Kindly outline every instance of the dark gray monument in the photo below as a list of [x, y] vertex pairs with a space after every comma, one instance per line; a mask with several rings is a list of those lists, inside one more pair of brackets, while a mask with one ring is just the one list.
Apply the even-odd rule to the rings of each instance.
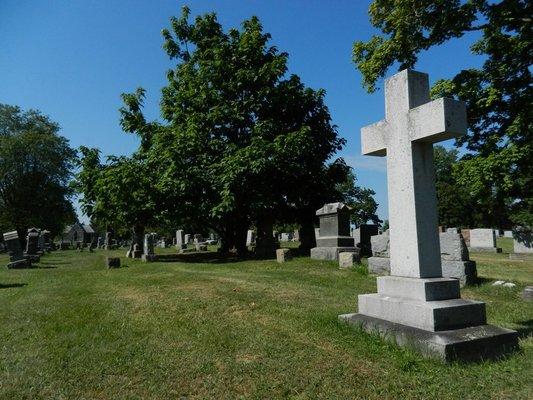
[[39, 230], [35, 228], [31, 228], [27, 230], [26, 243], [26, 250], [24, 255], [28, 258], [33, 262], [40, 262], [40, 256], [38, 252]]
[[338, 256], [340, 252], [350, 252], [359, 255], [359, 250], [355, 245], [354, 239], [350, 235], [350, 225], [349, 218], [351, 209], [342, 202], [325, 204], [321, 209], [317, 210], [315, 214], [319, 217], [320, 223], [320, 234], [316, 241], [318, 246], [311, 249], [311, 259], [334, 260], [338, 260]]
[[354, 237], [356, 247], [360, 248], [361, 256], [372, 256], [372, 252], [371, 239], [372, 236], [378, 235], [378, 226], [374, 224], [362, 224], [357, 228], [352, 231], [352, 237]]
[[31, 267], [31, 262], [28, 258], [24, 257], [20, 243], [17, 231], [11, 231], [3, 234], [3, 238], [11, 261], [7, 264], [7, 268], [9, 269], [26, 268]]

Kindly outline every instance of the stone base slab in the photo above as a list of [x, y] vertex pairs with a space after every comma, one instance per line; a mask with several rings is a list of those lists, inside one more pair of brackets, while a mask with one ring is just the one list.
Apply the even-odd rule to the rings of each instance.
[[357, 255], [359, 254], [359, 249], [355, 247], [316, 247], [311, 249], [310, 254], [311, 259], [325, 260], [329, 260], [338, 261], [339, 253], [344, 252], [348, 252], [353, 253]]
[[501, 253], [502, 251], [502, 249], [501, 248], [493, 247], [468, 247], [469, 252], [480, 252], [497, 253]]
[[[442, 264], [442, 274], [444, 277], [455, 278], [459, 279], [461, 288], [467, 284], [474, 284], [477, 278], [477, 270], [475, 261], [468, 260], [466, 261], [461, 261], [441, 260]], [[370, 274], [385, 275], [390, 275], [390, 258], [380, 257], [370, 257], [368, 260], [368, 270]]]
[[514, 260], [533, 260], [533, 253], [510, 253], [509, 255], [509, 259]]
[[414, 278], [395, 276], [382, 276], [377, 278], [377, 285], [378, 293], [386, 296], [406, 298], [414, 300], [427, 301], [435, 301], [455, 299], [460, 298], [460, 288], [458, 279], [448, 278]]
[[7, 266], [8, 269], [16, 269], [31, 268], [31, 261], [26, 259], [20, 259], [22, 260], [13, 261], [8, 263]]
[[343, 314], [338, 317], [340, 321], [361, 329], [369, 334], [377, 334], [386, 340], [390, 341], [402, 347], [408, 348], [428, 358], [436, 358], [446, 362], [457, 361], [477, 361], [500, 358], [518, 349], [518, 335], [516, 331], [489, 325], [483, 325], [454, 330], [431, 332], [359, 314]]
[[433, 301], [424, 301], [405, 298], [388, 296], [380, 293], [358, 295], [358, 306], [360, 314], [377, 318], [429, 331], [439, 331], [464, 328], [471, 326], [477, 326], [486, 324], [485, 303], [472, 300], [456, 299]]

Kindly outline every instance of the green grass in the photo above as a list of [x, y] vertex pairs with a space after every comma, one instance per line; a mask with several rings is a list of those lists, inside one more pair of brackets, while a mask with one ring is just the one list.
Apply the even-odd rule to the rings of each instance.
[[[74, 251], [57, 252], [43, 257], [39, 268], [24, 270], [0, 270], [0, 398], [5, 399], [236, 399], [240, 398], [337, 399], [525, 399], [533, 397], [533, 341], [532, 334], [533, 304], [522, 300], [518, 295], [533, 274], [533, 262], [501, 263], [495, 259], [477, 266], [484, 278], [495, 279], [512, 272], [517, 288], [492, 287], [490, 282], [463, 290], [463, 297], [487, 301], [488, 322], [520, 330], [522, 351], [503, 361], [445, 365], [385, 343], [375, 337], [351, 329], [337, 322], [337, 314], [355, 311], [357, 294], [376, 291], [375, 277], [366, 275], [363, 270], [341, 271], [332, 263], [299, 258], [282, 265], [269, 261], [247, 261], [228, 263], [143, 263], [122, 258], [127, 267], [116, 270], [104, 270], [103, 261], [106, 254], [123, 255], [125, 250], [109, 252], [81, 253]], [[0, 255], [0, 265], [5, 265], [7, 257]]]

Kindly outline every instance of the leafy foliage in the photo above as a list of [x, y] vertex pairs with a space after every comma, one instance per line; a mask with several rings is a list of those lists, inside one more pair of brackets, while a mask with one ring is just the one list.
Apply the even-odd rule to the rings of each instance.
[[60, 233], [65, 225], [75, 220], [75, 214], [71, 201], [72, 191], [69, 186], [76, 155], [75, 151], [69, 147], [68, 139], [58, 135], [59, 125], [36, 110], [22, 111], [19, 107], [0, 104], [0, 228], [4, 231], [15, 228], [23, 238], [27, 228], [34, 226], [49, 230], [54, 234]]
[[219, 233], [225, 248], [245, 249], [246, 229], [265, 220], [306, 225], [305, 231], [314, 237], [312, 230], [315, 210], [327, 202], [343, 196], [336, 189], [337, 184], [345, 181], [349, 170], [342, 159], [334, 159], [334, 154], [344, 146], [345, 140], [339, 137], [324, 101], [325, 91], [308, 89], [296, 75], [287, 76], [287, 54], [269, 45], [270, 35], [264, 32], [258, 19], [254, 17], [243, 22], [241, 30], [234, 29], [224, 32], [214, 13], [197, 17], [193, 23], [189, 22], [189, 10], [185, 7], [180, 18], [171, 18], [171, 29], [163, 29], [164, 48], [170, 58], [176, 61], [176, 68], [167, 73], [168, 84], [162, 89], [161, 112], [166, 124], [146, 121], [142, 113], [145, 91], [139, 88], [135, 93], [123, 95], [122, 124], [124, 129], [140, 136], [142, 144], [139, 154], [159, 173], [154, 177], [162, 211], [166, 209], [165, 220]]
[[522, 0], [503, 0], [499, 1], [473, 0], [462, 1], [456, 0], [375, 0], [370, 7], [371, 23], [383, 32], [384, 36], [375, 36], [367, 42], [355, 42], [353, 53], [354, 61], [363, 75], [365, 88], [374, 92], [376, 83], [396, 62], [401, 69], [414, 67], [419, 53], [452, 38], [458, 38], [470, 31], [481, 31], [482, 37], [470, 47], [474, 54], [484, 56], [486, 60], [481, 68], [464, 69], [451, 79], [438, 81], [432, 89], [432, 96], [445, 96], [457, 98], [467, 103], [469, 134], [457, 140], [457, 146], [465, 146], [469, 152], [463, 158], [460, 182], [466, 185], [472, 185], [471, 192], [478, 195], [477, 202], [486, 205], [490, 204], [490, 208], [482, 208], [484, 225], [491, 226], [505, 224], [509, 219], [518, 224], [530, 225], [533, 219], [533, 142], [530, 110], [533, 98], [532, 81], [530, 67], [533, 63], [532, 30], [531, 21], [532, 3]]

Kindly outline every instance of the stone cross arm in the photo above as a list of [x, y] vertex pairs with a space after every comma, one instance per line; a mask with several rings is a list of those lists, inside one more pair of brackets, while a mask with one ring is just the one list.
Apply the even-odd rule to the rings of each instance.
[[[407, 129], [406, 133], [411, 141], [418, 142], [434, 143], [460, 136], [465, 134], [467, 125], [466, 116], [466, 107], [464, 102], [459, 101], [447, 98], [441, 98], [410, 109], [407, 113]], [[386, 119], [362, 128], [361, 133], [362, 154], [366, 155], [385, 156], [389, 143], [388, 138], [392, 133], [390, 124]]]

